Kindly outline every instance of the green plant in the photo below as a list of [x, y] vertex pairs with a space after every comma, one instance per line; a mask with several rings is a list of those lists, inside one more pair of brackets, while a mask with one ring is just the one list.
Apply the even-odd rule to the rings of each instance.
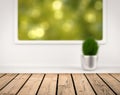
[[90, 38], [88, 39], [87, 39], [83, 42], [82, 49], [84, 55], [96, 55], [98, 51], [99, 46], [98, 45], [97, 41], [93, 40], [95, 39]]

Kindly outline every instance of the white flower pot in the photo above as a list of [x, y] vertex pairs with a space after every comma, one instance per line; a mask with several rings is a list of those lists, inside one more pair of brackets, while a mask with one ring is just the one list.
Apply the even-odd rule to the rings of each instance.
[[98, 60], [98, 56], [97, 55], [93, 56], [90, 56], [82, 55], [82, 68], [85, 70], [95, 70], [97, 66]]

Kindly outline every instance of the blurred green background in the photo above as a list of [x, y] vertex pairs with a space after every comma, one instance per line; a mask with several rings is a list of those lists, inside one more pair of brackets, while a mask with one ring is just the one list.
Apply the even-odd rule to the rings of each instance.
[[103, 25], [103, 20], [102, 22], [103, 16], [102, 17], [103, 9], [103, 1], [101, 0], [18, 0], [18, 39], [21, 40], [84, 40], [87, 38], [91, 37], [96, 39], [97, 40], [102, 40], [103, 28], [102, 23]]

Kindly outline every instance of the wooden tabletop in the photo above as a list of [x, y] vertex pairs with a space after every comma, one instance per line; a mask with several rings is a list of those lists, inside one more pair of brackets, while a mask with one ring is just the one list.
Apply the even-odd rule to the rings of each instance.
[[16, 74], [11, 73], [7, 74], [0, 74], [0, 95], [120, 95], [120, 74], [118, 73], [111, 74], [107, 73], [97, 74], [36, 74], [38, 73], [32, 74], [24, 74], [26, 73], [20, 74]]

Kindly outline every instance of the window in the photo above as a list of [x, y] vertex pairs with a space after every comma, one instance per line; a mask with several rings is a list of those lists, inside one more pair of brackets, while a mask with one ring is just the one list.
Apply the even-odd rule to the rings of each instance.
[[90, 37], [91, 37], [101, 42], [105, 41], [106, 36], [105, 33], [106, 32], [105, 15], [106, 8], [105, 7], [105, 0], [104, 1], [104, 3], [103, 4], [103, 0], [18, 0], [17, 3], [17, 8], [18, 6], [17, 13], [18, 13], [17, 18], [17, 25], [16, 38], [17, 42], [24, 43], [49, 43], [79, 43], [84, 40]]

